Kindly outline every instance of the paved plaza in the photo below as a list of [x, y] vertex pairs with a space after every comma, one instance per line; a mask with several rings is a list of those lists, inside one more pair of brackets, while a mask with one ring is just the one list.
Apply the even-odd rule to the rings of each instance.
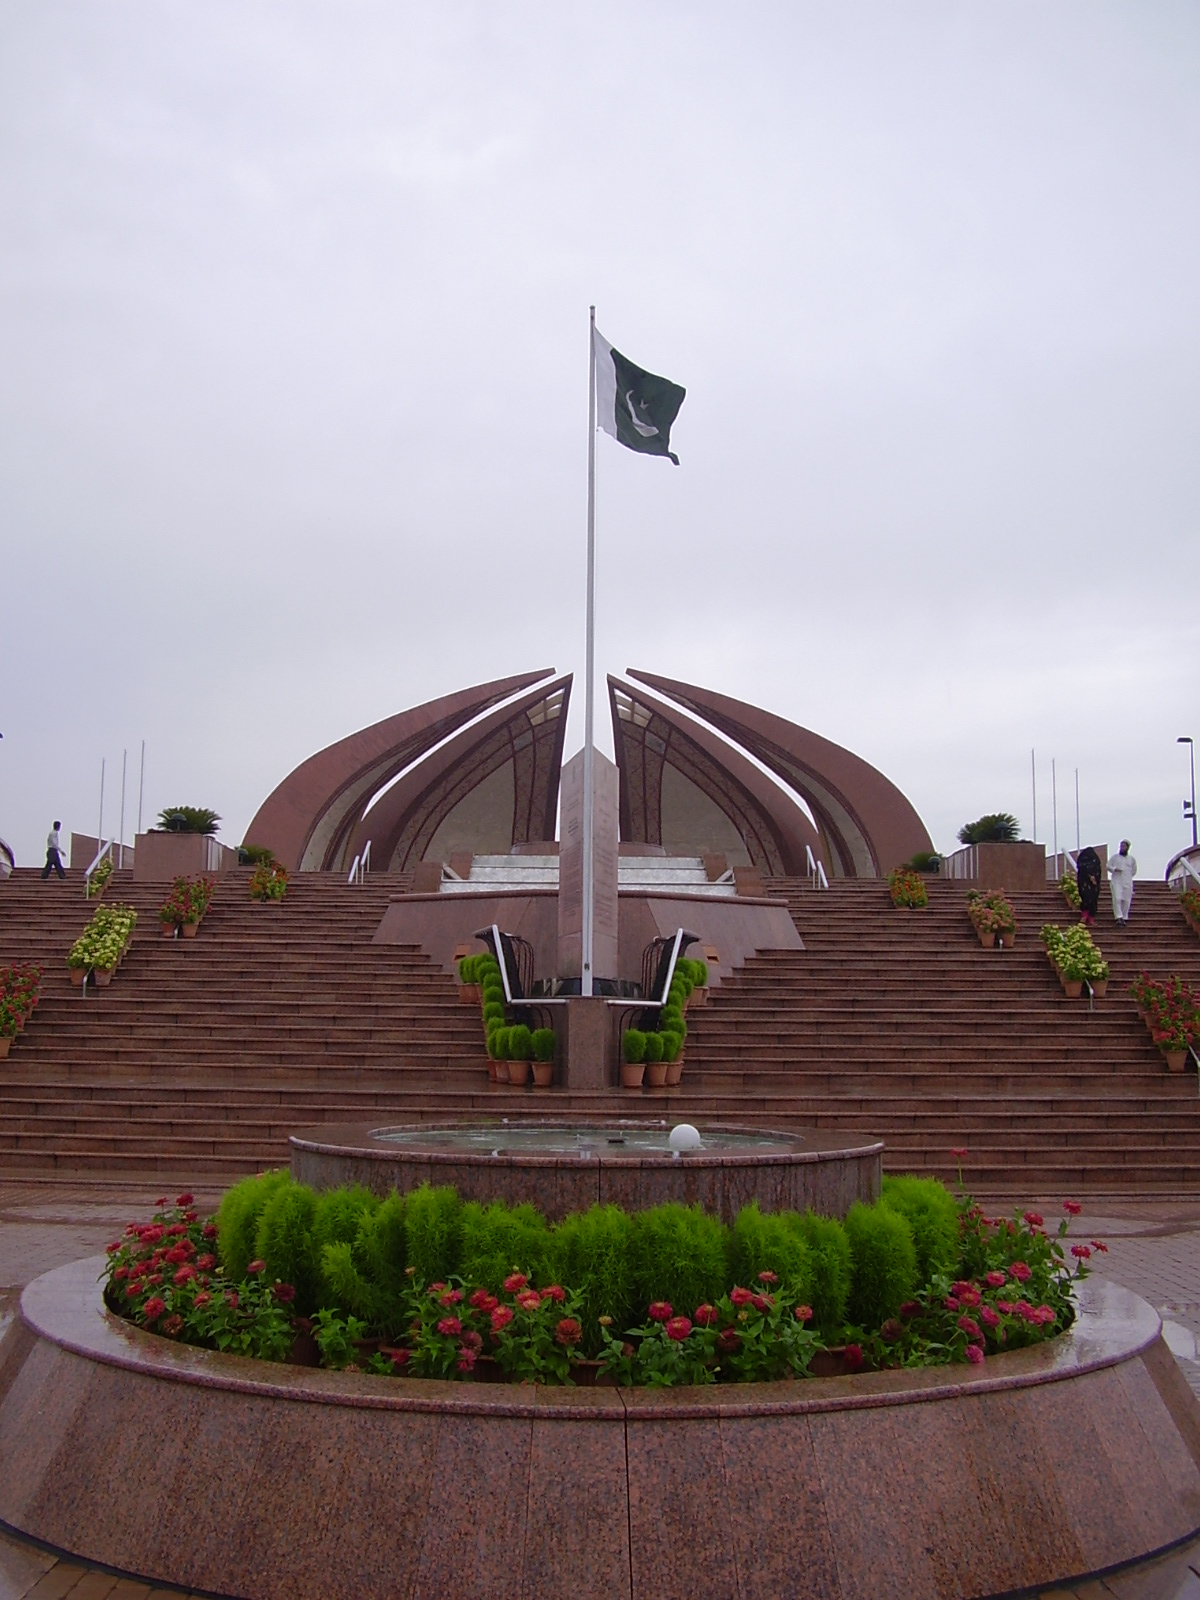
[[[1071, 1225], [1072, 1241], [1101, 1240], [1108, 1248], [1092, 1257], [1097, 1270], [1148, 1300], [1162, 1316], [1166, 1340], [1194, 1392], [1200, 1397], [1200, 1197], [1174, 1201], [1094, 1200]], [[130, 1219], [148, 1216], [158, 1196], [183, 1184], [174, 1184], [45, 1183], [0, 1179], [0, 1334], [17, 1313], [21, 1288], [40, 1273], [84, 1256], [99, 1253]], [[144, 1600], [184, 1594], [80, 1564], [0, 1531], [0, 1600]], [[1072, 1588], [1043, 1591], [1040, 1600], [1200, 1600], [1200, 1543], [1199, 1539], [1160, 1558]], [[201, 1209], [214, 1208], [221, 1189], [191, 1186]], [[1032, 1200], [1051, 1222], [1059, 1202], [1043, 1198]]]

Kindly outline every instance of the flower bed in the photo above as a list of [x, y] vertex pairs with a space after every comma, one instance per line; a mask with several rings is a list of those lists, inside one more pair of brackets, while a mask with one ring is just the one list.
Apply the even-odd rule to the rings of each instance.
[[31, 1017], [38, 1003], [43, 969], [37, 964], [0, 966], [0, 1059], [7, 1054], [12, 1042], [22, 1030]]
[[850, 1371], [970, 1362], [1043, 1341], [1074, 1321], [1073, 1287], [1100, 1241], [1065, 1249], [1066, 1216], [1053, 1234], [1037, 1212], [997, 1219], [930, 1179], [889, 1178], [879, 1205], [853, 1207], [845, 1221], [745, 1207], [730, 1230], [698, 1209], [670, 1204], [630, 1215], [611, 1205], [572, 1215], [552, 1229], [532, 1206], [463, 1204], [453, 1190], [424, 1188], [382, 1200], [358, 1188], [315, 1193], [278, 1172], [242, 1181], [226, 1194], [217, 1217], [203, 1222], [188, 1193], [160, 1206], [150, 1223], [131, 1223], [108, 1250], [105, 1297], [110, 1309], [143, 1328], [180, 1342], [277, 1361], [296, 1359], [385, 1375], [566, 1384], [587, 1379], [650, 1387], [804, 1378], [816, 1369]]
[[898, 908], [917, 909], [927, 907], [929, 903], [928, 889], [922, 875], [916, 871], [898, 867], [888, 874], [888, 884], [893, 905]]
[[1174, 975], [1161, 982], [1153, 979], [1147, 971], [1141, 971], [1129, 989], [1156, 1046], [1177, 1070], [1181, 1070], [1188, 1050], [1192, 1048], [1200, 1049], [1200, 997], [1183, 978]]
[[70, 972], [86, 981], [87, 974], [92, 971], [110, 976], [125, 953], [137, 921], [137, 912], [128, 905], [115, 904], [97, 908], [87, 926], [71, 948], [66, 963]]

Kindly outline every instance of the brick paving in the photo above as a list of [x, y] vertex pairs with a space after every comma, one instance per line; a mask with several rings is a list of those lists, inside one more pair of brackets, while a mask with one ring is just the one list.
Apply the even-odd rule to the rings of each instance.
[[[1200, 1197], [1182, 1197], [1174, 1202], [1122, 1198], [1090, 1201], [1084, 1215], [1071, 1221], [1071, 1242], [1104, 1241], [1108, 1250], [1092, 1257], [1096, 1270], [1147, 1299], [1163, 1318], [1165, 1338], [1193, 1390], [1200, 1398]], [[0, 1336], [17, 1309], [21, 1287], [40, 1272], [101, 1249], [131, 1217], [145, 1215], [160, 1191], [154, 1184], [0, 1181]], [[186, 1595], [188, 1591], [160, 1587], [89, 1566], [35, 1545], [0, 1527], [0, 1600], [165, 1600]], [[1082, 1584], [1042, 1591], [1036, 1600], [1200, 1600], [1200, 1537], [1156, 1559]], [[215, 1204], [216, 1189], [195, 1191], [202, 1208]], [[1050, 1220], [1052, 1203], [1034, 1201]]]

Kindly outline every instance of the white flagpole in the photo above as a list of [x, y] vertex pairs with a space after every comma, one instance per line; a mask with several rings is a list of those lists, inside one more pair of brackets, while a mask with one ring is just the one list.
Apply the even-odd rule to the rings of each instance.
[[593, 995], [593, 905], [594, 899], [593, 848], [594, 636], [596, 375], [595, 348], [595, 305], [590, 307], [589, 330], [589, 405], [586, 608], [585, 679], [585, 734], [583, 775], [584, 789], [583, 830], [581, 995]]

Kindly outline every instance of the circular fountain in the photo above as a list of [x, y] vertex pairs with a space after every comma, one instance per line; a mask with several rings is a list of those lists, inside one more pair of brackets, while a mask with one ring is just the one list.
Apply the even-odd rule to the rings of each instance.
[[290, 1138], [292, 1178], [320, 1189], [360, 1183], [379, 1193], [406, 1192], [424, 1183], [452, 1185], [465, 1200], [533, 1203], [552, 1221], [600, 1202], [635, 1211], [670, 1201], [697, 1204], [731, 1223], [741, 1207], [755, 1200], [766, 1211], [814, 1209], [826, 1215], [843, 1216], [855, 1201], [873, 1202], [880, 1194], [882, 1143], [809, 1132], [789, 1133], [720, 1124], [674, 1126], [666, 1120], [614, 1119], [591, 1122], [512, 1117], [398, 1126], [330, 1125], [299, 1132]]

